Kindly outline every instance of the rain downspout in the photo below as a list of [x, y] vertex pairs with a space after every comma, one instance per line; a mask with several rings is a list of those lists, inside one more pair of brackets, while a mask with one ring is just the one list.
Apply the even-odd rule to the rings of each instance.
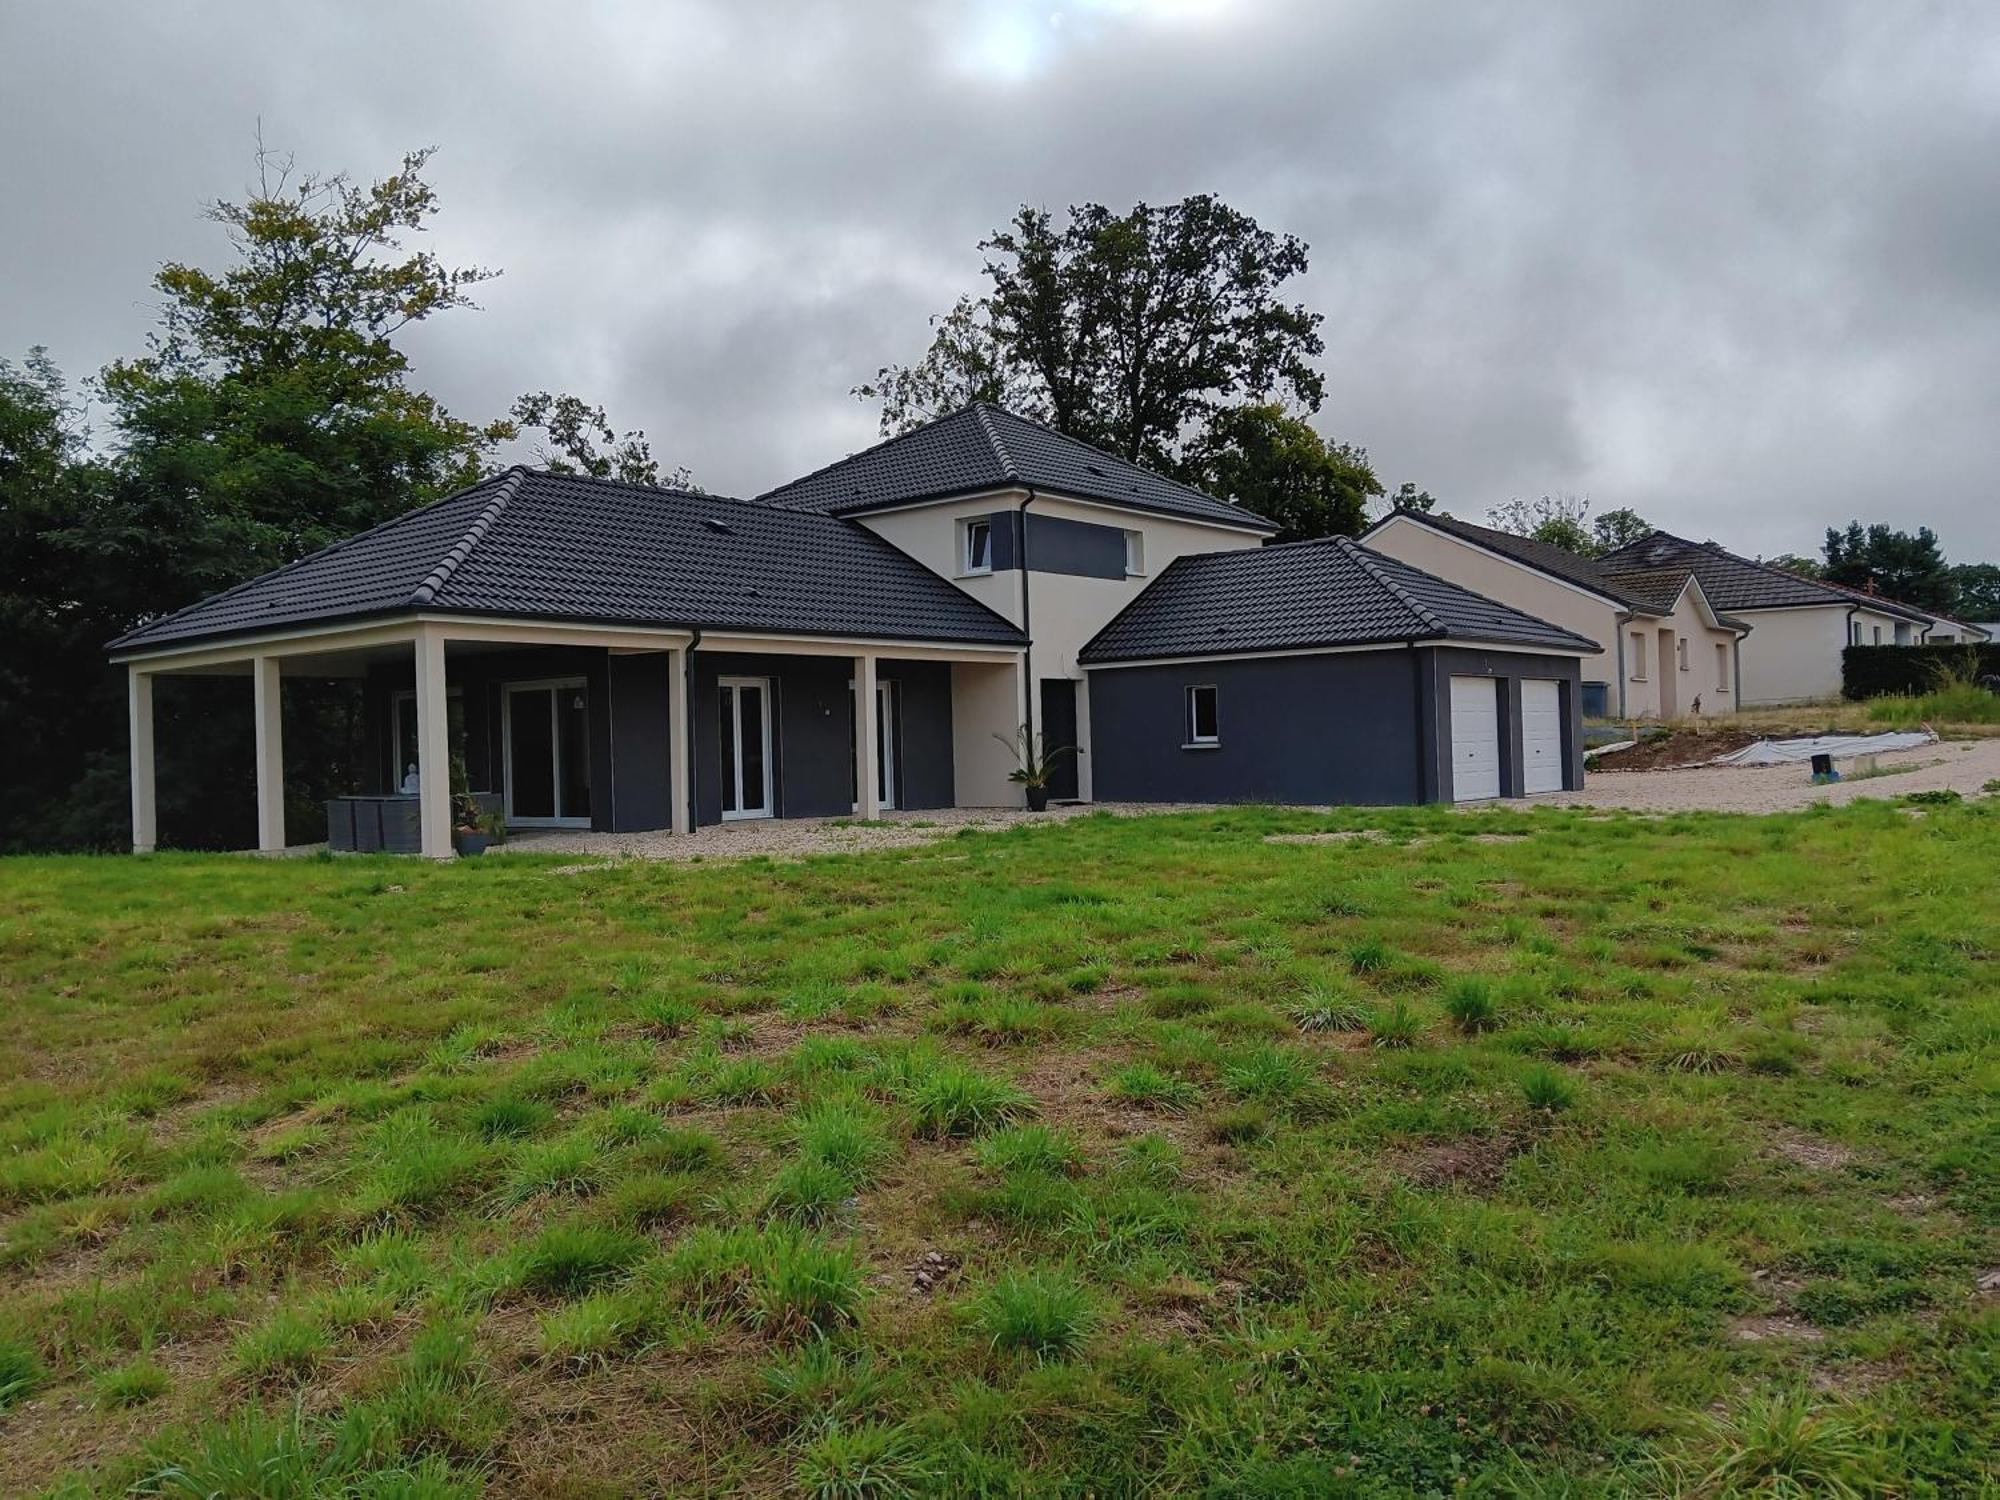
[[1026, 525], [1028, 508], [1039, 497], [1033, 486], [1027, 486], [1025, 497], [1017, 508], [1017, 559], [1021, 573], [1021, 629], [1028, 642], [1024, 660], [1027, 680], [1024, 701], [1025, 720], [1023, 726], [1026, 742], [1022, 748], [1027, 756], [1038, 759], [1035, 749], [1035, 714], [1038, 686], [1034, 672], [1028, 538]]
[[703, 634], [700, 627], [691, 625], [689, 641], [683, 652], [683, 696], [687, 706], [686, 739], [680, 750], [686, 761], [688, 827], [691, 834], [698, 828], [695, 744], [697, 715], [695, 701], [693, 675], [693, 656]]

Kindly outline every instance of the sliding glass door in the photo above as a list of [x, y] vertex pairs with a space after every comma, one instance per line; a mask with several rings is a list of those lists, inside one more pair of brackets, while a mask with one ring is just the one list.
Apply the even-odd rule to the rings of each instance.
[[590, 826], [590, 767], [587, 688], [583, 678], [506, 685], [505, 698], [506, 797], [508, 821], [524, 826]]
[[770, 693], [770, 679], [726, 677], [719, 680], [721, 815], [725, 821], [773, 816]]

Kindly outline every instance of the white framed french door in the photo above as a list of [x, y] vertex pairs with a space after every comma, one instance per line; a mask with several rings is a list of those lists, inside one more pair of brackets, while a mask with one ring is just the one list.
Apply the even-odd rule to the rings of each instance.
[[[896, 809], [895, 790], [898, 781], [896, 753], [899, 737], [896, 717], [899, 710], [897, 683], [893, 680], [877, 680], [876, 739], [879, 807], [883, 810]], [[850, 748], [850, 782], [858, 794], [858, 769], [853, 764], [854, 756]], [[847, 686], [851, 696], [855, 686], [851, 678]], [[854, 807], [859, 808], [858, 795]]]
[[771, 682], [768, 678], [723, 677], [719, 679], [720, 705], [720, 743], [721, 817], [725, 820], [767, 818], [773, 815]]
[[590, 767], [587, 682], [582, 678], [563, 678], [505, 684], [503, 695], [503, 734], [506, 816], [510, 824], [526, 827], [590, 827]]

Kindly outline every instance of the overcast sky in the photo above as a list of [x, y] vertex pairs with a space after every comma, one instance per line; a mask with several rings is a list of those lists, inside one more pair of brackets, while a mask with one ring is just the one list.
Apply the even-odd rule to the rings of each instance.
[[1825, 526], [1855, 518], [1934, 526], [1954, 559], [2000, 558], [2000, 4], [1770, 3], [1409, 4], [1409, 0], [824, 0], [601, 4], [0, 3], [0, 357], [43, 342], [74, 377], [139, 348], [155, 312], [147, 280], [163, 259], [225, 259], [198, 206], [250, 183], [256, 129], [314, 169], [383, 176], [407, 147], [437, 145], [438, 253], [502, 269], [473, 311], [440, 317], [411, 340], [418, 380], [466, 417], [497, 415], [518, 391], [551, 387], [599, 401], [712, 489], [749, 495], [873, 441], [874, 413], [846, 394], [880, 364], [920, 353], [929, 315], [980, 284], [977, 241], [1022, 204], [1162, 202], [1205, 190], [1310, 243], [1312, 268], [1296, 295], [1326, 316], [1324, 433], [1367, 447], [1388, 486], [1413, 479], [1468, 519], [1511, 497], [1568, 491], [1749, 552], [1815, 551]]

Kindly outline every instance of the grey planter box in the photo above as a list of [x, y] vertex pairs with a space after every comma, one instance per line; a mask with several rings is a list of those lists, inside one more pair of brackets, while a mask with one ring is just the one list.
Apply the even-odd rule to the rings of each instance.
[[[420, 804], [417, 795], [400, 793], [374, 796], [350, 796], [331, 799], [326, 803], [328, 822], [328, 847], [335, 852], [382, 852], [415, 854], [421, 852]], [[503, 801], [499, 793], [473, 793], [484, 812], [500, 809]]]

